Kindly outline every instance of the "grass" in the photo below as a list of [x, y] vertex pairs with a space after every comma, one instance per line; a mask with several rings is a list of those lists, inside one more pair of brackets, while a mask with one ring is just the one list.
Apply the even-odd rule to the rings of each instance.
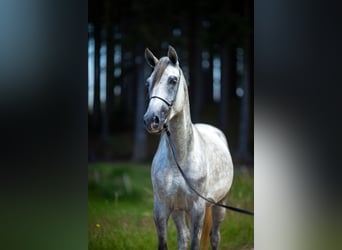
[[[128, 163], [102, 163], [88, 165], [88, 250], [131, 249], [157, 249], [157, 241], [156, 232], [153, 220], [153, 192], [150, 177], [150, 166], [146, 165], [139, 165]], [[221, 242], [220, 249], [252, 249], [254, 245], [254, 224], [253, 217], [230, 211], [228, 211], [221, 227]], [[254, 203], [253, 186], [253, 174], [245, 172], [235, 173], [233, 185], [228, 200], [228, 204], [238, 207], [253, 210]], [[169, 249], [177, 249], [176, 230], [172, 220], [169, 220], [168, 243]]]

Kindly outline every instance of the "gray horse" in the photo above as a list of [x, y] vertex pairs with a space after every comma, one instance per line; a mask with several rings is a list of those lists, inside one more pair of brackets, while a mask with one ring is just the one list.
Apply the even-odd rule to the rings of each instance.
[[[188, 187], [176, 164], [165, 130], [167, 124], [175, 148], [177, 161], [194, 188], [204, 196], [213, 201], [223, 203], [232, 184], [233, 176], [233, 166], [226, 138], [220, 130], [210, 125], [204, 124], [193, 124], [191, 120], [188, 91], [186, 81], [179, 64], [177, 54], [173, 47], [169, 46], [168, 56], [157, 59], [149, 49], [145, 49], [145, 57], [149, 65], [154, 69], [147, 81], [150, 100], [144, 119], [145, 127], [150, 134], [161, 134], [159, 145], [153, 160], [151, 173], [154, 196], [154, 219], [158, 236], [158, 249], [167, 249], [167, 231], [168, 219], [171, 213], [178, 232], [178, 249], [187, 249], [191, 237], [191, 249], [198, 249], [208, 244], [210, 236], [211, 249], [218, 249], [220, 238], [219, 228], [225, 214], [225, 208], [214, 206], [201, 198]], [[190, 219], [190, 232], [187, 224], [187, 214]]]

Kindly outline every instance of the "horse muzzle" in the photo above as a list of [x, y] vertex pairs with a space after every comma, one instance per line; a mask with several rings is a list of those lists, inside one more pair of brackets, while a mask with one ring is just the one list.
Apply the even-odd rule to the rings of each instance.
[[146, 113], [144, 116], [144, 124], [147, 131], [152, 134], [160, 133], [163, 130], [166, 116], [162, 114], [159, 115], [155, 113], [149, 114], [150, 113]]

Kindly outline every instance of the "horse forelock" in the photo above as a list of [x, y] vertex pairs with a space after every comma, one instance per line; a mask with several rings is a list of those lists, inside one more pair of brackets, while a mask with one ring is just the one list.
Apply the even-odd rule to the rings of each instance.
[[168, 57], [164, 57], [162, 58], [161, 58], [156, 66], [155, 71], [154, 77], [153, 79], [151, 88], [153, 89], [156, 83], [159, 82], [164, 72], [167, 67], [171, 62], [169, 58]]

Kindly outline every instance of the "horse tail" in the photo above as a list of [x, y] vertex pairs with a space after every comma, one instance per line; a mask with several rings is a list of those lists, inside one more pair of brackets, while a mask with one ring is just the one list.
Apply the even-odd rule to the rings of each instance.
[[209, 245], [210, 232], [212, 225], [212, 208], [210, 207], [206, 207], [205, 212], [205, 216], [203, 225], [202, 230], [201, 238], [200, 243], [200, 249], [203, 250], [208, 249]]

